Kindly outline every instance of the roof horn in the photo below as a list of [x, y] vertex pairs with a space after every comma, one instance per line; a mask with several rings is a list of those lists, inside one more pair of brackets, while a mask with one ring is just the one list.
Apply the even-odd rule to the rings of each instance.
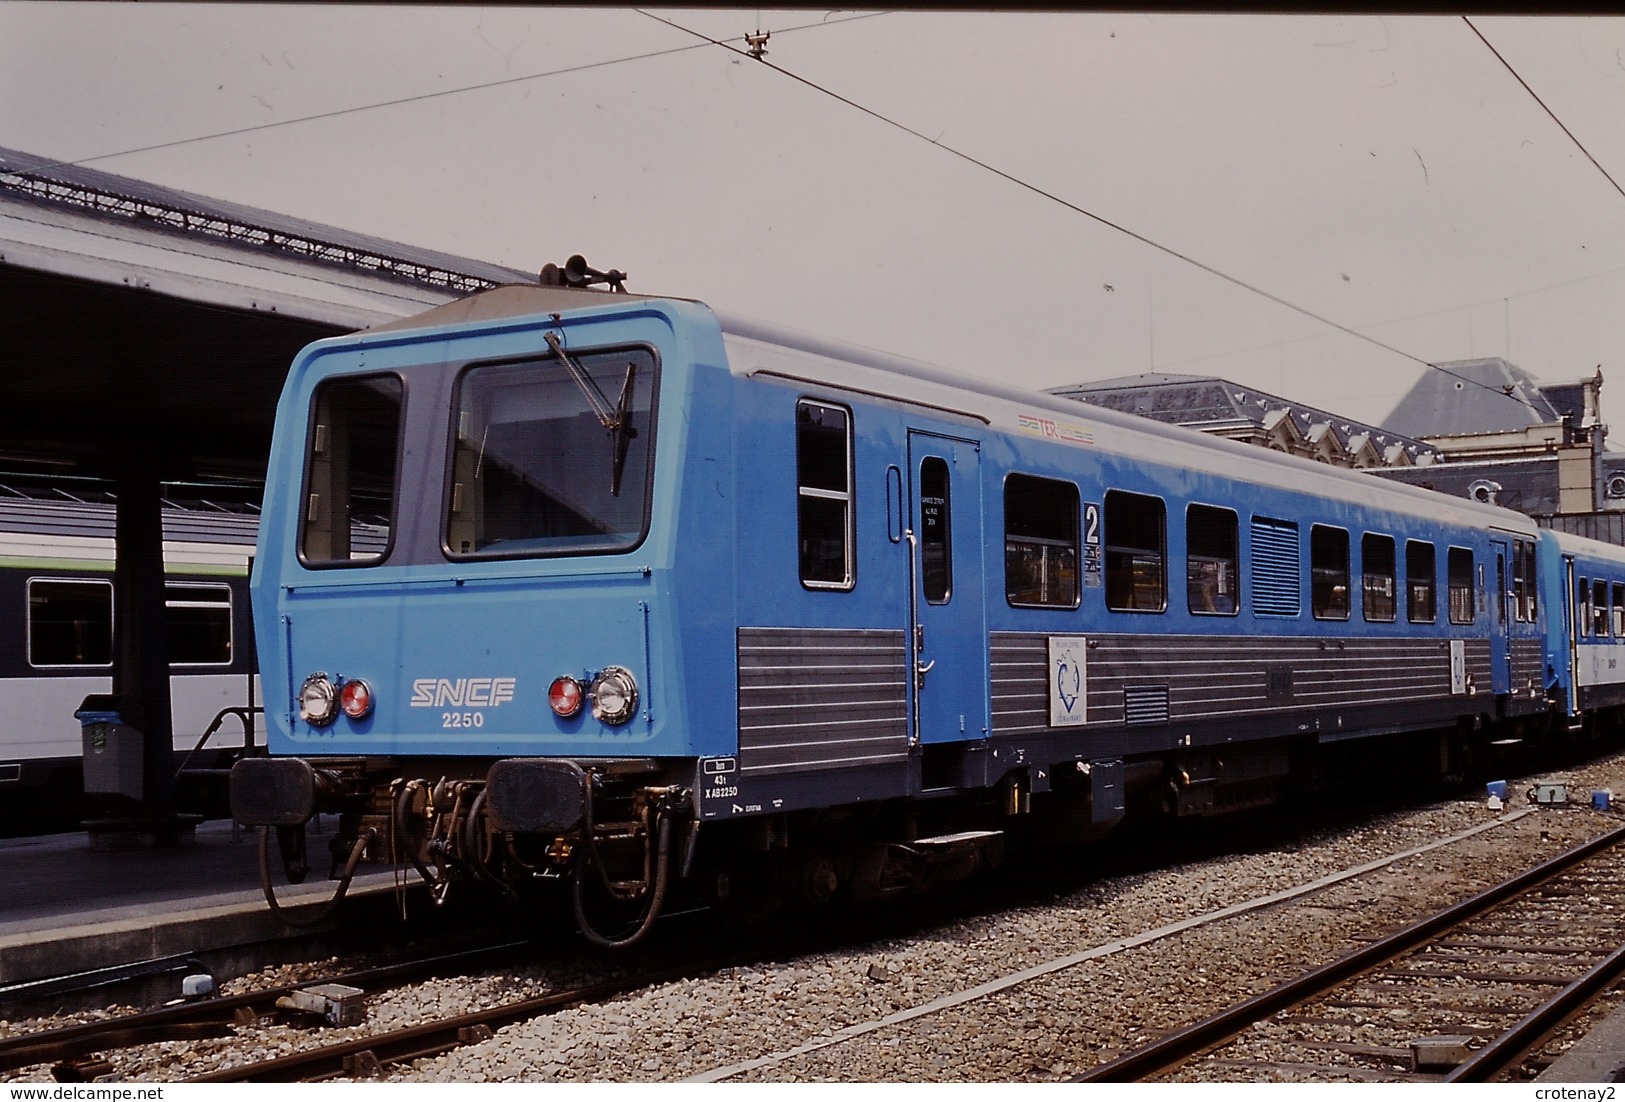
[[627, 277], [626, 273], [613, 269], [602, 271], [590, 267], [582, 255], [576, 253], [568, 259], [563, 267], [550, 263], [544, 265], [539, 274], [539, 282], [545, 286], [558, 286], [582, 289], [599, 284], [606, 284], [611, 292], [625, 293], [624, 281]]

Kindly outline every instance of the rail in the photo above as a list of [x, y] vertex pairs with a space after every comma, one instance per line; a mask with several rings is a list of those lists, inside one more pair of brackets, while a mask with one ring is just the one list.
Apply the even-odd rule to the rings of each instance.
[[[1389, 961], [1469, 919], [1533, 889], [1625, 840], [1625, 827], [1617, 828], [1336, 960], [1074, 1077], [1073, 1082], [1138, 1082], [1168, 1070], [1203, 1051], [1226, 1042], [1247, 1028], [1271, 1015], [1325, 993], [1357, 975]], [[1485, 1057], [1477, 1070], [1468, 1068], [1477, 1058], [1457, 1067], [1457, 1074], [1489, 1074], [1494, 1055]], [[1520, 1053], [1533, 1043], [1533, 1024], [1522, 1031], [1523, 1042], [1503, 1042], [1508, 1046], [1521, 1043]], [[1554, 1021], [1549, 1013], [1541, 1021]]]
[[[435, 954], [382, 966], [231, 995], [173, 1005], [116, 1017], [0, 1039], [0, 1073], [43, 1063], [62, 1063], [125, 1047], [230, 1033], [240, 1014], [274, 1004], [279, 997], [317, 983], [341, 984], [367, 989], [419, 979], [451, 969], [479, 967], [505, 963], [535, 949], [532, 941], [507, 941], [453, 952]], [[72, 1076], [71, 1066], [61, 1068], [61, 1074]]]

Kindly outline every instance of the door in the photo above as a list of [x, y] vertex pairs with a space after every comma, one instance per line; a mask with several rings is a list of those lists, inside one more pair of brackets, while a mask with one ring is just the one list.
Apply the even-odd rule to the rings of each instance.
[[[1568, 693], [1567, 707], [1569, 716], [1577, 715], [1580, 709], [1579, 692], [1578, 620], [1581, 613], [1581, 607], [1576, 586], [1576, 575], [1574, 559], [1572, 555], [1564, 555], [1562, 559], [1564, 566], [1563, 599], [1560, 603], [1568, 649], [1568, 669], [1567, 673]], [[1557, 609], [1548, 608], [1548, 616], [1560, 614]]]
[[1509, 693], [1512, 689], [1510, 636], [1513, 620], [1513, 597], [1509, 586], [1508, 567], [1510, 555], [1510, 543], [1503, 539], [1492, 539], [1493, 563], [1492, 589], [1488, 599], [1491, 633], [1492, 691], [1496, 696]]
[[983, 529], [979, 443], [911, 430], [908, 437], [909, 527], [906, 543], [910, 556], [912, 630], [909, 634], [913, 670], [913, 736], [916, 743], [939, 743], [984, 737], [988, 711], [987, 641], [984, 616]]

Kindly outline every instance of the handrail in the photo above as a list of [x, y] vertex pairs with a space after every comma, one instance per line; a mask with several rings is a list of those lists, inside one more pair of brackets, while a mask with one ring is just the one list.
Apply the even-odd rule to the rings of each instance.
[[227, 716], [236, 716], [243, 725], [243, 750], [245, 757], [255, 751], [253, 715], [263, 715], [265, 709], [261, 706], [250, 705], [248, 706], [229, 706], [220, 710], [198, 741], [182, 760], [176, 771], [176, 778], [180, 777], [186, 770], [187, 765], [221, 726]]

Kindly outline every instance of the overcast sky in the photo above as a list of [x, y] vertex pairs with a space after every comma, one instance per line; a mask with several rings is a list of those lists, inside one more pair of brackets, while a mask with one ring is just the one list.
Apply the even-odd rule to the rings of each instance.
[[[422, 246], [532, 270], [575, 253], [630, 273], [629, 290], [697, 297], [720, 308], [1039, 387], [1153, 370], [1216, 375], [1378, 423], [1432, 362], [1503, 355], [1545, 381], [1572, 381], [1603, 367], [1605, 416], [1625, 444], [1625, 198], [1460, 17], [914, 13], [655, 10], [658, 17], [721, 39], [769, 29], [768, 62], [930, 138], [916, 138], [813, 87], [631, 9], [9, 4], [0, 6], [0, 144]], [[1481, 17], [1472, 22], [1608, 173], [1625, 185], [1625, 19]], [[1389, 347], [1361, 340], [1110, 227], [1074, 207]], [[124, 151], [397, 99], [391, 106], [123, 155]], [[679, 50], [554, 76], [559, 69]]]

